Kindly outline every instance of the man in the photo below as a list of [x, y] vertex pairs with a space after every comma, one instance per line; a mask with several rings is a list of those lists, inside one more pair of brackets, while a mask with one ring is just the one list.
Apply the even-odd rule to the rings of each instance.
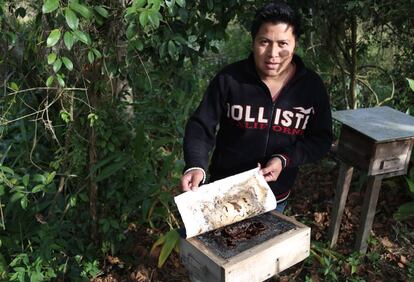
[[299, 20], [294, 11], [285, 2], [272, 2], [257, 11], [251, 28], [252, 44], [252, 53], [248, 59], [237, 62], [226, 67], [218, 73], [210, 83], [201, 103], [188, 122], [184, 139], [184, 155], [186, 166], [181, 181], [183, 191], [196, 190], [199, 185], [205, 181], [210, 150], [215, 146], [209, 169], [211, 182], [216, 180], [248, 170], [260, 165], [260, 170], [276, 197], [280, 212], [284, 208], [292, 187], [300, 165], [318, 160], [330, 149], [332, 138], [331, 110], [327, 93], [321, 78], [314, 72], [306, 68], [300, 58], [294, 54], [300, 32]]

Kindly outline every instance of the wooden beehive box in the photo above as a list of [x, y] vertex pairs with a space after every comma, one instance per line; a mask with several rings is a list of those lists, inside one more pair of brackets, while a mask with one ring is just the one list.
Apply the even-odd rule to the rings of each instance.
[[413, 140], [409, 138], [382, 142], [377, 142], [373, 139], [358, 132], [349, 127], [344, 125], [342, 129], [338, 145], [338, 156], [346, 162], [362, 170], [367, 171], [367, 175], [377, 175], [389, 173], [393, 173], [394, 176], [406, 174], [413, 144]]
[[335, 112], [333, 118], [343, 123], [338, 144], [338, 156], [345, 162], [366, 172], [368, 176], [382, 175], [393, 176], [406, 174], [414, 142], [414, 118], [388, 107], [371, 108], [341, 111]]
[[[236, 244], [238, 246], [223, 246], [219, 241], [223, 239], [219, 235], [216, 243], [214, 238], [218, 231], [214, 231], [187, 239], [183, 238], [180, 239], [180, 253], [181, 261], [188, 270], [193, 281], [214, 282], [224, 281], [229, 282], [248, 282], [263, 281], [299, 262], [303, 260], [309, 255], [310, 247], [310, 228], [285, 215], [272, 211], [265, 214], [254, 217], [276, 227], [269, 227], [273, 230]], [[280, 230], [276, 225], [282, 226]], [[216, 232], [214, 236], [211, 232]]]

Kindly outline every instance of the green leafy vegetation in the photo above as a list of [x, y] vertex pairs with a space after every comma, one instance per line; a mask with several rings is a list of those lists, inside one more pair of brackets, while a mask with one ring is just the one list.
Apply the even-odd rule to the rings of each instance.
[[[182, 140], [186, 121], [197, 105], [206, 86], [216, 71], [226, 64], [248, 56], [250, 49], [249, 22], [256, 7], [261, 6], [264, 1], [209, 1], [159, 0], [106, 1], [88, 0], [0, 1], [0, 268], [0, 280], [19, 281], [90, 280], [107, 272], [104, 266], [109, 257], [120, 257], [126, 261], [132, 261], [128, 248], [133, 242], [134, 230], [146, 230], [159, 267], [164, 267], [177, 248], [179, 219], [172, 197], [179, 193], [179, 180], [183, 169]], [[308, 64], [323, 76], [330, 93], [333, 109], [387, 105], [412, 114], [414, 101], [405, 77], [414, 77], [411, 1], [403, 1], [397, 6], [391, 1], [376, 3], [365, 1], [314, 2], [292, 1], [304, 16], [304, 35], [297, 50]], [[349, 265], [352, 279], [358, 280], [358, 267], [366, 262], [356, 255], [346, 256], [315, 244], [310, 260], [319, 262], [322, 267], [320, 274], [327, 279], [338, 280], [341, 265]], [[403, 221], [412, 203], [397, 211], [396, 217]], [[413, 163], [405, 184], [413, 193]], [[409, 262], [406, 277], [413, 278], [413, 262]], [[371, 252], [369, 261], [374, 263], [379, 259]], [[413, 89], [413, 81], [408, 79], [409, 84]]]

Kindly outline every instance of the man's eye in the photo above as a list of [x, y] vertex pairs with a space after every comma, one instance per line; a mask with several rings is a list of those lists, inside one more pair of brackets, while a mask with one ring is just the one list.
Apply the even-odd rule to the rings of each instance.
[[266, 40], [262, 40], [259, 42], [263, 45], [267, 44], [269, 42]]

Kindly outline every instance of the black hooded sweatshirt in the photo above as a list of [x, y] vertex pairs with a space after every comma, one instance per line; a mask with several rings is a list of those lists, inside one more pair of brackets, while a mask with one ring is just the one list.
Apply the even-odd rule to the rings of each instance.
[[264, 167], [269, 159], [277, 155], [282, 156], [285, 161], [285, 165], [280, 175], [276, 181], [268, 182], [279, 203], [285, 200], [289, 195], [300, 165], [321, 159], [330, 148], [332, 140], [332, 124], [330, 104], [326, 89], [319, 75], [305, 67], [301, 59], [295, 54], [293, 58], [296, 70], [293, 76], [282, 89], [277, 99], [273, 102], [269, 89], [260, 78], [256, 70], [253, 56], [250, 54], [249, 58], [229, 65], [219, 72], [210, 83], [199, 106], [187, 123], [184, 140], [184, 146], [185, 170], [194, 167], [206, 169], [208, 165], [210, 151], [215, 146], [209, 169], [210, 182], [257, 167], [258, 162]]

